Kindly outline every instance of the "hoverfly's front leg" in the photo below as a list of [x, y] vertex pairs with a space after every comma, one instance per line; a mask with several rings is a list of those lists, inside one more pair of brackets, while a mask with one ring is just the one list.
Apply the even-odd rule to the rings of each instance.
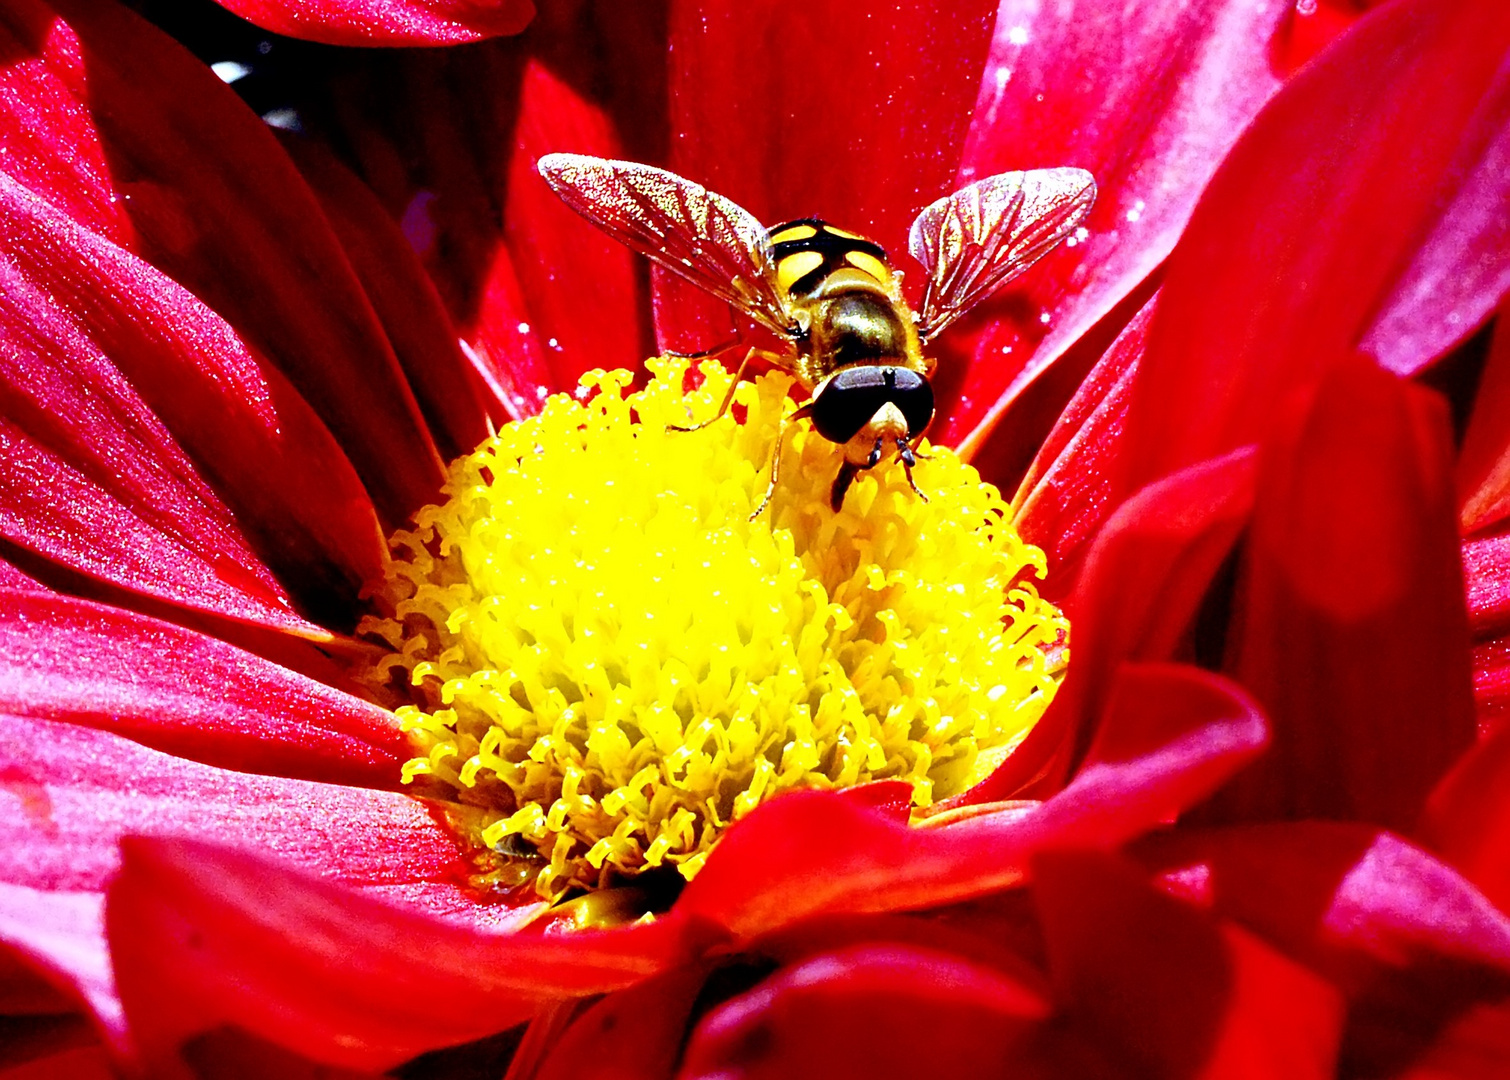
[[761, 503], [748, 519], [752, 521], [759, 517], [769, 503], [778, 484], [781, 458], [786, 434], [793, 421], [810, 416], [813, 404], [809, 402], [783, 418], [779, 426], [772, 457], [770, 480]]
[[919, 457], [905, 439], [900, 439], [897, 443], [899, 453], [909, 485], [920, 500], [925, 503], [929, 501], [927, 497], [918, 487], [913, 476], [913, 469]]

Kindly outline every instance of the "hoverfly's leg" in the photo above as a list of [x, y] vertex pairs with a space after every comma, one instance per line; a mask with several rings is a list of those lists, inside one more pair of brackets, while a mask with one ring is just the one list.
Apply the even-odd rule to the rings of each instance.
[[918, 460], [928, 460], [924, 458], [919, 458], [905, 440], [898, 440], [899, 455], [902, 461], [906, 477], [913, 491], [922, 502], [929, 503], [928, 498], [918, 487], [913, 476], [913, 468]]
[[693, 352], [684, 352], [676, 350], [664, 350], [663, 355], [678, 358], [691, 360], [702, 359], [719, 355], [738, 345], [742, 339], [737, 335], [719, 344], [709, 348]]
[[880, 461], [882, 456], [884, 441], [882, 438], [877, 438], [871, 452], [868, 456], [864, 468], [867, 469], [874, 468]]
[[832, 510], [837, 513], [841, 510], [847, 492], [858, 472], [859, 468], [846, 459], [842, 463], [831, 490], [830, 503]]
[[668, 429], [681, 432], [692, 432], [700, 430], [712, 424], [721, 418], [727, 411], [737, 388], [750, 361], [759, 350], [751, 348], [741, 362], [718, 409], [712, 417], [705, 421], [690, 426], [672, 425], [667, 425]]
[[809, 402], [781, 420], [772, 456], [771, 477], [762, 501], [755, 511], [751, 514], [749, 520], [753, 521], [759, 517], [769, 503], [778, 485], [781, 458], [785, 437], [792, 421], [804, 418], [811, 414], [812, 403]]

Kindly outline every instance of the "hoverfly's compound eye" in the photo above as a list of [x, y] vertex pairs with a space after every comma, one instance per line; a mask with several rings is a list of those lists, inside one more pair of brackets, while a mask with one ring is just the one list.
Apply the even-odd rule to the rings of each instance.
[[864, 366], [842, 369], [824, 385], [814, 399], [811, 416], [815, 429], [827, 440], [842, 444], [854, 438], [886, 403], [893, 403], [907, 420], [909, 438], [927, 427], [934, 414], [934, 395], [928, 380], [921, 374], [906, 368]]

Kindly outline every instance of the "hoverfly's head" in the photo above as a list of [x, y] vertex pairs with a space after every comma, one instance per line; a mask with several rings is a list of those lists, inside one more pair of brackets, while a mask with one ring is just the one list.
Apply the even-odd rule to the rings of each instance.
[[934, 416], [934, 394], [926, 376], [907, 368], [886, 366], [856, 366], [841, 369], [816, 388], [810, 413], [815, 429], [825, 438], [843, 446], [847, 463], [855, 469], [869, 469], [899, 452], [910, 466], [911, 446], [921, 436]]

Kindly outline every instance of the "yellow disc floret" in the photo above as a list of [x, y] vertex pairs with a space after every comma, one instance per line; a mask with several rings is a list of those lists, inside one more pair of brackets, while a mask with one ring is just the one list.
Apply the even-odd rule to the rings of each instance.
[[411, 702], [398, 710], [419, 748], [403, 773], [452, 803], [475, 841], [494, 851], [529, 857], [537, 891], [548, 897], [666, 864], [693, 875], [726, 826], [768, 798], [798, 788], [844, 788], [888, 777], [910, 782], [916, 809], [966, 789], [1002, 760], [1042, 715], [1063, 671], [1068, 623], [1030, 583], [1043, 572], [1043, 554], [1017, 538], [1001, 495], [947, 449], [922, 446], [915, 477], [930, 501], [919, 500], [896, 462], [860, 475], [837, 514], [828, 502], [841, 451], [797, 421], [785, 441], [780, 486], [756, 520], [790, 380], [778, 372], [738, 387], [732, 412], [698, 433], [666, 430], [711, 416], [731, 379], [718, 363], [704, 362], [700, 387], [686, 392], [687, 361], [662, 358], [645, 390], [631, 393], [628, 372], [590, 372], [576, 396], [553, 396], [539, 416], [510, 425], [450, 470], [444, 505], [428, 507], [391, 540], [392, 559], [363, 629], [394, 649], [370, 674], [374, 685], [407, 684]]

